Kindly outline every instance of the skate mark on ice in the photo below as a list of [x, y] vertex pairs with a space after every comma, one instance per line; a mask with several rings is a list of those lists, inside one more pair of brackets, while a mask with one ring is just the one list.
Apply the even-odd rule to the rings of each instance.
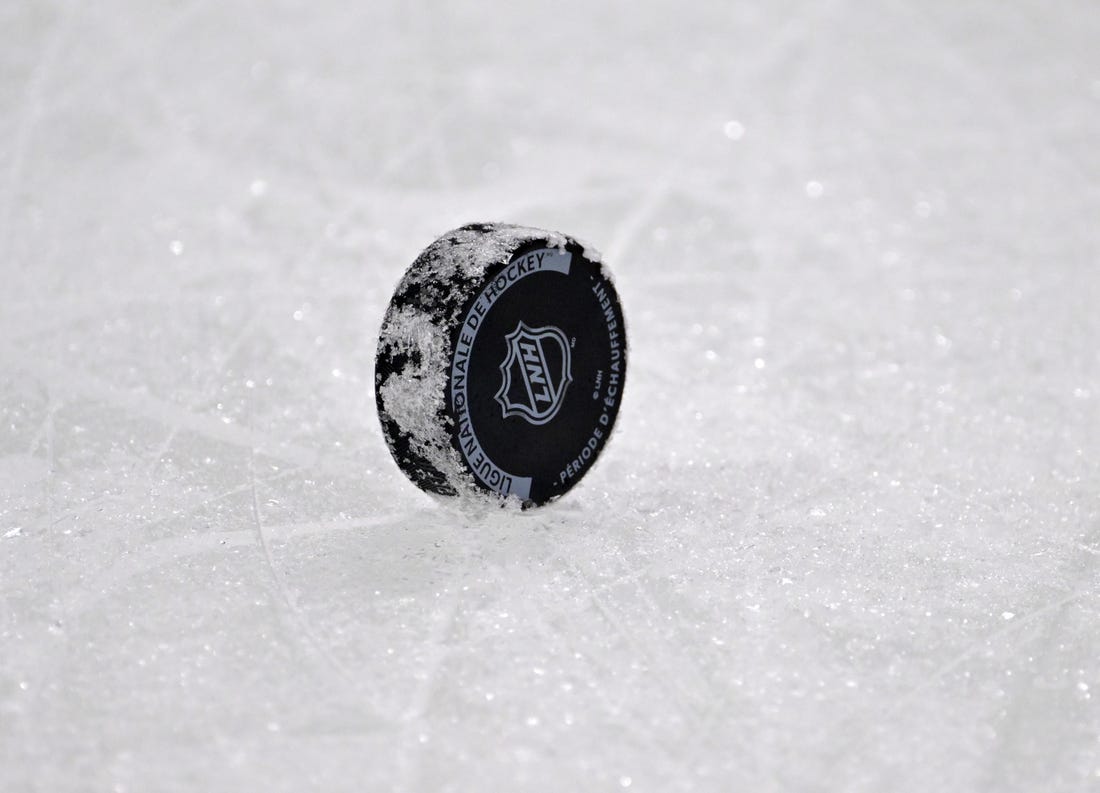
[[31, 136], [43, 113], [43, 96], [59, 52], [68, 34], [74, 12], [75, 1], [71, 0], [63, 5], [60, 19], [52, 28], [33, 68], [25, 90], [24, 108], [19, 116], [14, 137], [4, 192], [3, 202], [0, 206], [0, 265], [8, 263], [7, 259], [12, 238], [16, 199], [21, 184], [31, 142]]
[[[523, 604], [525, 614], [529, 617], [527, 624], [535, 629], [546, 647], [558, 647], [564, 658], [572, 659], [571, 667], [580, 664], [587, 668], [575, 671], [576, 676], [583, 680], [614, 679], [619, 665], [615, 660], [589, 650], [582, 653], [570, 642], [571, 638], [583, 636], [585, 632], [555, 630], [550, 624], [547, 611], [536, 599], [526, 599]], [[591, 687], [590, 694], [598, 698], [606, 714], [618, 716], [618, 727], [638, 746], [651, 753], [657, 752], [663, 755], [667, 763], [674, 764], [679, 760], [673, 755], [673, 748], [653, 741], [651, 734], [642, 721], [622, 712], [621, 702], [612, 698], [605, 685]], [[590, 596], [592, 588], [581, 570], [561, 551], [553, 554], [550, 559], [560, 562], [562, 569], [570, 571], [576, 579], [586, 586], [588, 599], [596, 608], [596, 620], [608, 625], [626, 641], [630, 642], [631, 636], [605, 605]], [[660, 690], [672, 707], [677, 704], [670, 686]], [[560, 609], [549, 613], [550, 617], [560, 616], [575, 620], [576, 616]]]
[[270, 546], [262, 524], [257, 491], [254, 462], [254, 454], [250, 454], [249, 467], [249, 486], [251, 498], [251, 510], [255, 532], [255, 540], [261, 551], [265, 566], [275, 588], [278, 600], [282, 603], [283, 621], [297, 635], [290, 637], [310, 648], [335, 673], [337, 680], [344, 685], [338, 686], [352, 691], [360, 698], [369, 718], [378, 726], [388, 721], [379, 713], [377, 703], [379, 699], [377, 688], [371, 685], [364, 690], [364, 685], [324, 643], [314, 631], [305, 615], [301, 612], [274, 562]]
[[[640, 633], [629, 628], [610, 605], [589, 576], [557, 538], [550, 534], [550, 542], [556, 559], [566, 569], [571, 570], [584, 589], [584, 594], [600, 616], [635, 652], [636, 657], [647, 661], [648, 675], [659, 687], [671, 707], [697, 722], [702, 721], [702, 711], [691, 692], [681, 684], [680, 678], [691, 677], [705, 685], [704, 679], [689, 658], [680, 659], [683, 665], [673, 670], [667, 669], [666, 659], [657, 657], [643, 640]], [[618, 578], [633, 581], [637, 592], [650, 610], [649, 614], [655, 619], [661, 614], [660, 610], [650, 596], [633, 576], [634, 572], [619, 552], [618, 560], [627, 571]]]
[[179, 430], [187, 430], [207, 439], [255, 452], [282, 462], [343, 479], [354, 471], [353, 467], [325, 457], [318, 451], [284, 442], [273, 437], [238, 425], [226, 424], [217, 418], [190, 412], [183, 407], [143, 393], [125, 390], [86, 372], [73, 371], [45, 361], [35, 360], [0, 342], [0, 359], [11, 367], [25, 371], [56, 392], [77, 396], [96, 402], [101, 402], [170, 427], [178, 425]]
[[[105, 598], [109, 597], [131, 580], [169, 565], [175, 565], [190, 557], [253, 545], [256, 541], [255, 527], [166, 538], [145, 544], [138, 550], [125, 553], [90, 582], [83, 584], [64, 601], [61, 610], [71, 615], [85, 612]], [[263, 527], [268, 539], [286, 543], [299, 538], [375, 528], [385, 528], [399, 523], [408, 517], [404, 512], [365, 519], [351, 519], [334, 521], [279, 524]], [[245, 485], [232, 493], [249, 490]]]
[[[104, 51], [113, 53], [110, 70], [98, 71], [85, 69], [73, 75], [63, 86], [59, 86], [54, 96], [55, 106], [62, 107], [74, 97], [86, 96], [113, 91], [144, 62], [161, 54], [164, 50], [165, 42], [180, 32], [184, 25], [206, 6], [211, 5], [210, 0], [193, 0], [189, 4], [177, 9], [157, 31], [136, 36], [128, 29], [105, 47]], [[129, 14], [117, 15], [124, 25], [132, 25], [133, 20]]]
[[403, 724], [402, 733], [402, 743], [404, 747], [399, 763], [399, 777], [402, 783], [397, 786], [397, 790], [418, 790], [417, 778], [422, 745], [415, 733], [419, 730], [433, 700], [439, 691], [443, 665], [452, 652], [452, 641], [461, 595], [461, 582], [469, 568], [468, 555], [460, 573], [455, 576], [456, 582], [439, 617], [435, 620], [428, 638], [432, 656], [400, 719]]
[[[1027, 717], [1035, 715], [1035, 709], [1028, 709], [1029, 698], [1036, 696], [1033, 675], [1022, 673], [1016, 677], [1011, 696], [993, 747], [987, 772], [987, 778], [990, 789], [1005, 789], [1010, 786], [1014, 775], [1013, 761], [1019, 762], [1019, 757], [1028, 755], [1024, 751], [1030, 723]], [[1054, 616], [1046, 624], [1036, 643], [1037, 650], [1033, 661], [1037, 674], [1041, 675], [1047, 660], [1059, 643], [1059, 636], [1067, 630], [1066, 621], [1072, 605], [1085, 596], [1098, 594], [1095, 579], [1098, 552], [1088, 546], [1079, 545], [1081, 551], [1077, 555], [1077, 581], [1086, 585], [1073, 595], [1062, 599], [1041, 610], [1047, 612], [1054, 611]]]
[[[238, 353], [257, 323], [254, 312], [230, 343], [226, 352], [216, 361], [212, 370], [206, 378], [202, 390], [203, 396], [198, 402], [214, 400], [217, 383], [227, 365]], [[181, 428], [178, 422], [171, 425], [162, 443], [155, 449], [143, 470], [144, 476], [151, 481], [162, 460], [167, 453], [178, 435]], [[184, 411], [195, 414], [198, 404], [193, 402], [186, 405]]]
[[871, 739], [864, 734], [872, 727], [898, 712], [939, 684], [942, 678], [960, 669], [977, 654], [997, 641], [1011, 635], [1053, 613], [1057, 613], [1071, 604], [1094, 593], [1087, 590], [1078, 590], [1032, 611], [972, 643], [961, 652], [932, 671], [922, 682], [894, 700], [890, 705], [879, 710], [876, 718], [865, 718], [866, 714], [854, 714], [846, 718], [840, 728], [840, 734], [848, 736], [837, 749], [838, 754], [848, 753], [857, 745], [865, 744]]
[[668, 193], [677, 166], [673, 166], [654, 183], [641, 197], [616, 227], [611, 240], [606, 249], [606, 259], [611, 262], [622, 262], [625, 254], [640, 233], [644, 225], [658, 210]]

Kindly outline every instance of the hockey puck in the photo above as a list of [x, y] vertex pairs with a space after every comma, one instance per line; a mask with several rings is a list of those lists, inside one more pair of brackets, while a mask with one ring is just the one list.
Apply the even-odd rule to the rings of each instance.
[[615, 288], [597, 252], [562, 234], [504, 224], [471, 224], [445, 234], [429, 246], [406, 271], [390, 303], [381, 328], [375, 367], [376, 402], [385, 440], [397, 464], [412, 481], [427, 492], [449, 496], [479, 493], [519, 499], [525, 506], [545, 504], [570, 490], [591, 468], [612, 433], [625, 385], [627, 350], [622, 310]]

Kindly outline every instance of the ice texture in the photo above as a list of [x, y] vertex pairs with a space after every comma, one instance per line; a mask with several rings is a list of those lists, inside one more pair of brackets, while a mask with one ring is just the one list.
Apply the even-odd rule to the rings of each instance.
[[[897, 0], [879, 3], [712, 0], [628, 3], [192, 2], [4, 0], [0, 19], [0, 791], [286, 791], [794, 791], [1082, 793], [1100, 785], [1100, 12], [1096, 2]], [[456, 512], [418, 492], [389, 459], [374, 406], [373, 354], [392, 288], [428, 240], [473, 219], [557, 229], [593, 242], [615, 275], [631, 331], [631, 373], [615, 437], [583, 483], [545, 510]]]
[[383, 343], [398, 353], [411, 356], [411, 362], [385, 380], [376, 379], [382, 414], [392, 420], [397, 428], [408, 440], [413, 451], [443, 474], [452, 488], [470, 489], [472, 485], [450, 440], [451, 420], [443, 421], [445, 406], [445, 391], [451, 351], [450, 328], [430, 312], [406, 308], [388, 314], [382, 328]]
[[444, 239], [434, 242], [420, 259], [423, 266], [409, 269], [398, 286], [398, 291], [407, 291], [410, 287], [437, 284], [452, 284], [457, 279], [476, 284], [490, 265], [507, 262], [519, 247], [533, 240], [546, 240], [547, 247], [563, 249], [568, 239], [559, 232], [504, 223], [470, 223], [444, 235]]

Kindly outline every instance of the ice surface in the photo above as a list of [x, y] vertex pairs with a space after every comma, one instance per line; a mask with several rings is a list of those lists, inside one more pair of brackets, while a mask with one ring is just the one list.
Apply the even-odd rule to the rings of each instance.
[[[195, 790], [1084, 791], [1100, 786], [1100, 230], [1100, 12], [1095, 4], [1022, 2], [474, 4], [287, 2], [254, 3], [7, 0], [0, 12], [0, 790]], [[487, 218], [561, 230], [593, 242], [615, 273], [632, 335], [631, 377], [616, 436], [586, 481], [549, 510], [458, 517], [411, 487], [387, 455], [372, 404], [374, 338], [394, 283], [424, 245], [448, 228]]]

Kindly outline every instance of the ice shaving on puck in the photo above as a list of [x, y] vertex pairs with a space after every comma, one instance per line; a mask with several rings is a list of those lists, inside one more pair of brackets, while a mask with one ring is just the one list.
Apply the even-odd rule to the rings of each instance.
[[375, 384], [378, 413], [388, 447], [403, 472], [424, 491], [444, 496], [479, 494], [519, 500], [525, 506], [541, 505], [558, 498], [578, 483], [592, 467], [612, 433], [625, 386], [627, 349], [622, 309], [614, 285], [597, 252], [570, 237], [555, 232], [504, 224], [471, 224], [444, 234], [419, 255], [400, 281], [383, 320], [376, 357]]

